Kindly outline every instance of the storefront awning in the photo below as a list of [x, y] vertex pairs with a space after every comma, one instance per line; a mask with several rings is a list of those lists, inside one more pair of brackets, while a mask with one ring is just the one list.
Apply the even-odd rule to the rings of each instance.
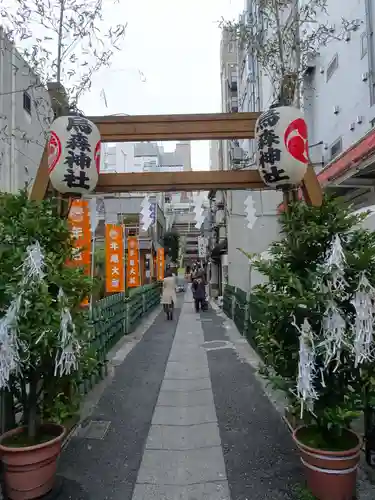
[[[369, 163], [372, 163], [372, 159], [375, 158], [375, 130], [373, 127], [367, 134], [336, 158], [327, 164], [317, 175], [319, 181], [322, 187], [328, 187], [337, 180], [345, 175], [345, 180], [352, 178], [358, 174], [367, 167]], [[279, 211], [282, 212], [284, 208], [283, 203], [279, 207]], [[364, 181], [362, 178], [358, 185], [359, 187], [363, 185]], [[375, 177], [371, 183], [373, 188], [375, 185]], [[302, 198], [302, 192], [299, 190], [299, 197]], [[366, 181], [370, 180], [366, 174]], [[346, 187], [344, 183], [341, 187]], [[353, 183], [353, 188], [357, 187]]]

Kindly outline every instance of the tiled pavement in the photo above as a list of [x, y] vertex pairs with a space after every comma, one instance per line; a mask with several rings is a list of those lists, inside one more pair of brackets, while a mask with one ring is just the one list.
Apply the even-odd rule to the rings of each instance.
[[120, 365], [116, 367], [115, 375], [104, 391], [90, 418], [106, 431], [99, 439], [84, 428], [71, 441], [61, 457], [60, 474], [64, 479], [63, 500], [300, 500], [293, 495], [294, 486], [301, 481], [299, 461], [288, 432], [279, 415], [264, 393], [250, 364], [243, 361], [228, 338], [223, 319], [212, 310], [199, 314], [194, 313], [191, 297], [187, 292], [181, 308], [177, 308], [174, 321], [166, 321], [162, 312]]
[[182, 308], [180, 319], [166, 368], [164, 377], [151, 425], [133, 496], [133, 500], [208, 498], [214, 500], [230, 499], [225, 466], [208, 365], [207, 355], [202, 346], [204, 342], [203, 330], [200, 322], [196, 321], [191, 303], [185, 302]]

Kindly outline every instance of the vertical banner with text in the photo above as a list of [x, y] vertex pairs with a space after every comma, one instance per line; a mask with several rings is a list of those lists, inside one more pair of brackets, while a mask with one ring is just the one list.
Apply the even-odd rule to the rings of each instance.
[[69, 226], [73, 240], [73, 244], [74, 248], [72, 261], [68, 264], [79, 267], [83, 267], [88, 274], [90, 274], [91, 254], [91, 238], [90, 219], [88, 201], [80, 199], [76, 199], [72, 202], [68, 217]]
[[164, 279], [164, 248], [159, 248], [157, 251], [157, 280], [160, 281]]
[[105, 229], [105, 251], [106, 273], [106, 293], [116, 293], [125, 291], [124, 274], [124, 249], [123, 228], [121, 225], [111, 224], [106, 224]]
[[140, 286], [140, 274], [139, 257], [139, 253], [138, 238], [135, 236], [129, 236], [127, 240], [128, 253], [127, 264], [127, 287], [129, 288], [136, 287]]
[[[91, 234], [90, 221], [89, 204], [87, 200], [77, 199], [73, 199], [68, 216], [68, 221], [74, 245], [72, 260], [67, 265], [82, 267], [87, 275], [90, 275], [91, 267]], [[85, 306], [89, 306], [89, 299], [87, 296], [80, 305]]]

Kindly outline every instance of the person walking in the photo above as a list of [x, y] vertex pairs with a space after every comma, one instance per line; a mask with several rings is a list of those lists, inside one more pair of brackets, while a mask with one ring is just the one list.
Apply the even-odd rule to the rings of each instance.
[[194, 279], [192, 286], [193, 295], [195, 307], [195, 311], [198, 313], [201, 309], [203, 311], [205, 308], [206, 295], [205, 282], [203, 278], [203, 276], [199, 275]]
[[161, 300], [161, 304], [162, 304], [168, 320], [173, 320], [173, 312], [174, 306], [177, 300], [176, 295], [176, 278], [173, 274], [171, 269], [166, 269], [165, 276], [163, 282], [163, 287]]

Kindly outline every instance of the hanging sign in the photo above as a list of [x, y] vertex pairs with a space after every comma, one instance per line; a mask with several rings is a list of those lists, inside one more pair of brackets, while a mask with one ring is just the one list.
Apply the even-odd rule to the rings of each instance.
[[49, 136], [48, 147], [48, 163], [50, 180], [53, 187], [61, 193], [88, 194], [94, 190], [98, 181], [98, 177], [100, 168], [100, 151], [101, 145], [99, 132], [96, 125], [83, 116], [63, 116], [56, 119], [52, 124]]
[[199, 258], [203, 258], [202, 259], [206, 257], [206, 238], [202, 236], [199, 236], [198, 239], [198, 254]]
[[127, 287], [129, 288], [136, 287], [140, 286], [139, 251], [138, 242], [138, 238], [134, 236], [129, 236], [127, 240], [128, 248], [127, 271]]
[[298, 108], [285, 106], [273, 108], [261, 114], [256, 123], [255, 134], [257, 149], [256, 153], [258, 169], [265, 184], [275, 189], [282, 189], [297, 186], [302, 182], [308, 166], [308, 139], [307, 126], [302, 112]]
[[72, 260], [68, 264], [75, 266], [84, 267], [87, 274], [90, 274], [91, 254], [91, 238], [90, 219], [88, 202], [87, 200], [75, 199], [72, 203], [68, 216], [68, 220], [73, 241], [74, 250]]
[[164, 264], [165, 266], [164, 259], [164, 248], [158, 248], [157, 253], [157, 279], [158, 281], [162, 281], [164, 278]]
[[123, 228], [121, 225], [110, 224], [106, 224], [105, 229], [105, 241], [106, 283], [106, 293], [116, 293], [125, 291], [124, 280], [125, 279], [124, 272], [125, 271], [124, 264], [124, 251]]

